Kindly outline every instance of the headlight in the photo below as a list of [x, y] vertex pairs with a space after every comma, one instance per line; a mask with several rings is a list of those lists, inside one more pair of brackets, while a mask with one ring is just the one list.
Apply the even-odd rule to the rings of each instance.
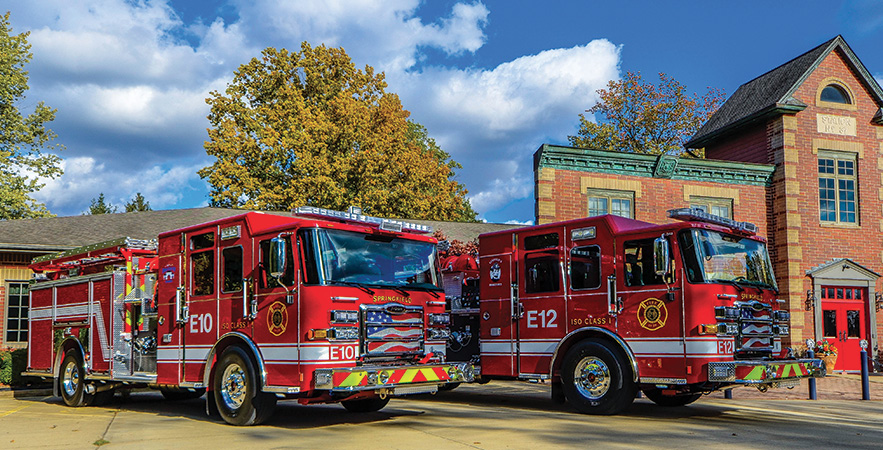
[[785, 322], [791, 321], [790, 320], [790, 312], [788, 311], [782, 310], [778, 310], [774, 312], [776, 321]]
[[773, 334], [783, 336], [789, 335], [790, 331], [790, 329], [789, 325], [784, 324], [780, 324], [778, 325], [774, 325], [773, 328]]
[[450, 315], [447, 313], [440, 314], [429, 314], [429, 325], [446, 325], [450, 324]]
[[358, 323], [358, 311], [338, 310], [332, 310], [331, 313], [331, 323]]
[[445, 340], [449, 339], [451, 335], [450, 330], [443, 328], [428, 328], [429, 340]]
[[740, 314], [739, 308], [731, 307], [725, 307], [715, 307], [715, 318], [719, 320], [734, 320], [739, 318]]
[[359, 332], [358, 328], [352, 327], [335, 327], [331, 329], [332, 332], [330, 338], [336, 340], [357, 340], [359, 337]]

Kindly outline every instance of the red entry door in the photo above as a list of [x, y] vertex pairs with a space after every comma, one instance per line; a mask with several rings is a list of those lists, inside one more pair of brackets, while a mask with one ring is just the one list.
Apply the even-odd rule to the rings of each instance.
[[821, 293], [823, 337], [833, 344], [838, 350], [838, 355], [834, 370], [859, 371], [861, 367], [860, 354], [860, 340], [868, 339], [865, 314], [867, 294], [867, 288], [836, 286], [824, 286]]

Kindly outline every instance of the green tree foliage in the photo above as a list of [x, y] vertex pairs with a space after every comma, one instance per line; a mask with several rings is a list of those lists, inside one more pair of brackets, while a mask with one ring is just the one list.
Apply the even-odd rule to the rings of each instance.
[[341, 210], [353, 205], [362, 207], [366, 214], [420, 219], [462, 221], [475, 220], [476, 215], [466, 197], [467, 189], [455, 180], [455, 170], [461, 167], [428, 136], [425, 128], [409, 120], [397, 95], [387, 92], [383, 74], [375, 74], [370, 65], [359, 71], [343, 50], [303, 43], [299, 52], [269, 48], [236, 71], [224, 94], [214, 91], [206, 101], [211, 106], [209, 139], [205, 144], [206, 152], [218, 160], [198, 172], [211, 186], [211, 205], [256, 209], [287, 210], [296, 206], [309, 205]]
[[132, 200], [125, 205], [125, 211], [130, 212], [151, 211], [150, 202], [146, 201], [143, 195], [139, 191]]
[[60, 151], [62, 146], [50, 143], [56, 136], [45, 124], [54, 120], [56, 111], [38, 101], [32, 113], [23, 116], [18, 104], [22, 104], [28, 87], [28, 72], [23, 68], [31, 61], [30, 45], [27, 40], [29, 33], [13, 34], [10, 21], [9, 11], [0, 18], [0, 220], [53, 216], [43, 204], [34, 200], [30, 195], [43, 187], [44, 183], [37, 182], [40, 177], [53, 178], [61, 176], [60, 157], [42, 151]]
[[655, 85], [644, 81], [639, 73], [628, 72], [623, 79], [609, 81], [607, 89], [597, 90], [601, 100], [588, 110], [598, 122], [593, 121], [585, 114], [580, 114], [580, 128], [577, 135], [567, 137], [572, 146], [587, 148], [649, 154], [684, 154], [683, 145], [721, 105], [724, 99], [723, 91], [710, 88], [701, 98], [696, 94], [688, 95], [684, 86], [663, 73], [659, 73], [659, 84]]
[[117, 206], [112, 205], [106, 202], [104, 194], [100, 193], [99, 197], [91, 199], [91, 204], [89, 209], [86, 215], [92, 215], [107, 214], [116, 213], [118, 210]]

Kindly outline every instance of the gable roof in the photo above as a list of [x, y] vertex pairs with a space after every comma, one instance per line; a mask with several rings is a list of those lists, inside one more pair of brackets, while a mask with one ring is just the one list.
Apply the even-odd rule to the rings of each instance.
[[[204, 207], [202, 208], [162, 210], [124, 213], [0, 221], [0, 251], [17, 251], [52, 252], [127, 237], [134, 239], [156, 239], [159, 233], [240, 215], [250, 210]], [[518, 225], [410, 220], [413, 222], [428, 225], [445, 233], [450, 240], [473, 241], [481, 233], [518, 227]], [[277, 212], [276, 214], [291, 216], [286, 212]]]
[[[883, 90], [845, 41], [839, 34], [834, 38], [766, 73], [740, 86], [737, 90], [700, 129], [694, 137], [685, 144], [685, 148], [702, 148], [722, 135], [746, 125], [774, 116], [802, 111], [807, 105], [792, 96], [799, 87], [832, 51], [839, 50], [847, 63], [858, 75], [876, 101], [878, 105], [883, 106]], [[883, 107], [874, 119], [883, 125]]]

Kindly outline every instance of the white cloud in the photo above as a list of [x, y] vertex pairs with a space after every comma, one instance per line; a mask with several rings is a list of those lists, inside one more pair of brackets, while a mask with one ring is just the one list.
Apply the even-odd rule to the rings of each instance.
[[457, 3], [434, 19], [420, 17], [421, 0], [232, 0], [223, 6], [235, 10], [226, 21], [210, 12], [207, 19], [187, 24], [173, 8], [177, 0], [34, 0], [17, 5], [11, 16], [16, 31], [32, 30], [31, 98], [58, 109], [57, 120], [50, 125], [65, 146], [66, 175], [50, 182], [39, 196], [55, 213], [66, 214], [81, 212], [101, 192], [118, 205], [140, 191], [156, 207], [192, 207], [193, 197], [204, 203], [205, 187], [194, 171], [209, 164], [203, 149], [208, 108], [204, 101], [211, 90], [223, 90], [237, 68], [269, 46], [297, 48], [304, 39], [314, 45], [343, 46], [359, 68], [367, 64], [386, 72], [390, 92], [398, 93], [414, 119], [427, 127], [432, 137], [463, 166], [458, 179], [470, 189], [474, 207], [483, 215], [513, 201], [530, 197], [533, 189], [531, 154], [542, 142], [561, 141], [574, 130], [578, 114], [593, 104], [596, 91], [618, 74], [619, 48], [606, 40], [524, 56], [489, 69], [425, 65], [426, 49], [431, 48], [451, 57], [480, 51], [487, 39], [484, 30], [491, 13], [483, 3], [469, 0]]
[[70, 205], [77, 205], [65, 210], [66, 214], [76, 214], [87, 211], [91, 200], [104, 192], [107, 202], [124, 210], [124, 205], [139, 192], [149, 201], [153, 209], [162, 209], [173, 207], [183, 198], [186, 191], [194, 189], [192, 184], [200, 182], [196, 171], [202, 166], [177, 166], [167, 169], [157, 166], [140, 167], [137, 176], [112, 170], [105, 164], [91, 157], [76, 157], [66, 159], [61, 163], [65, 173], [60, 178], [40, 180], [46, 183], [45, 188], [33, 195], [35, 199], [47, 205], [52, 212]]

